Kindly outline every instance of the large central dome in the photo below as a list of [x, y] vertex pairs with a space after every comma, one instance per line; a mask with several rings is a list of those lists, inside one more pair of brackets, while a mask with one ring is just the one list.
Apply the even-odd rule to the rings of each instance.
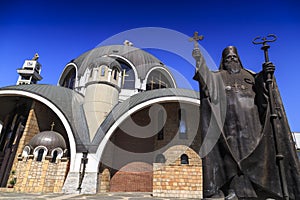
[[105, 46], [96, 48], [89, 51], [83, 54], [77, 58], [72, 61], [73, 62], [78, 66], [78, 74], [79, 76], [83, 75], [83, 74], [87, 67], [89, 67], [93, 62], [101, 57], [105, 56], [114, 57], [117, 59], [122, 57], [126, 59], [132, 63], [135, 66], [138, 73], [139, 78], [144, 79], [146, 75], [147, 72], [152, 68], [156, 66], [160, 66], [164, 67], [164, 64], [158, 59], [152, 55], [143, 50], [139, 49], [135, 47], [123, 45], [113, 45], [109, 46]]
[[[120, 98], [126, 99], [128, 97], [141, 91], [164, 88], [176, 88], [176, 83], [170, 70], [158, 59], [156, 57], [145, 51], [135, 47], [127, 45], [112, 45], [106, 46], [98, 47], [84, 53], [67, 64], [59, 80], [59, 85], [65, 87], [72, 89], [85, 95], [86, 86], [92, 82], [99, 81], [99, 76], [102, 76], [101, 81], [104, 77], [110, 81], [112, 76], [116, 76], [115, 69], [119, 70], [117, 87], [121, 90]], [[107, 73], [107, 77], [103, 76]]]

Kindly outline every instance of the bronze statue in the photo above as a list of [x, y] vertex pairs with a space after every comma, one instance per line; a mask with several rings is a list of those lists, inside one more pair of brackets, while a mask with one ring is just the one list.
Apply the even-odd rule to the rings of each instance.
[[[254, 198], [263, 199], [269, 198], [280, 199], [300, 199], [300, 166], [296, 151], [276, 82], [272, 78], [272, 85], [267, 84], [276, 67], [269, 61], [263, 64], [263, 70], [257, 74], [244, 68], [240, 60], [236, 47], [230, 46], [223, 50], [221, 63], [218, 71], [212, 73], [208, 68], [199, 48], [196, 44], [192, 54], [196, 61], [196, 72], [194, 78], [199, 82], [201, 103], [200, 108], [200, 125], [202, 144], [199, 154], [203, 159], [203, 186], [205, 198], [226, 197], [232, 199]], [[272, 94], [272, 107], [268, 94]], [[269, 108], [275, 108], [276, 116]], [[272, 133], [276, 127], [276, 136]], [[278, 151], [277, 146], [283, 147]], [[276, 117], [276, 121], [271, 120]]]

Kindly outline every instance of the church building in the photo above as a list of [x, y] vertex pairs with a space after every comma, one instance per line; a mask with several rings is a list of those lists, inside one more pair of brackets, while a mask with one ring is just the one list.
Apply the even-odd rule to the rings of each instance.
[[17, 192], [70, 193], [82, 193], [89, 194], [111, 192], [151, 192], [153, 196], [164, 197], [202, 198], [202, 161], [198, 154], [200, 146], [199, 125], [199, 93], [195, 91], [179, 88], [170, 69], [161, 61], [146, 51], [136, 48], [127, 42], [122, 45], [100, 46], [85, 53], [67, 63], [61, 74], [57, 85], [37, 84], [42, 78], [40, 65], [37, 53], [33, 59], [25, 61], [23, 67], [17, 70], [19, 77], [16, 85], [0, 88], [0, 190], [8, 189]]

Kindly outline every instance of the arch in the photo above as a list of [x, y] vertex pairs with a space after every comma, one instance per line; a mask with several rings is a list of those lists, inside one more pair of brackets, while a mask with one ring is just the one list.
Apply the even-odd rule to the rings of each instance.
[[182, 154], [180, 158], [180, 163], [183, 164], [189, 164], [189, 158], [187, 154]]
[[155, 159], [155, 163], [165, 163], [166, 161], [166, 159], [164, 155], [162, 154], [158, 154]]
[[138, 88], [139, 89], [140, 87], [138, 79], [138, 74], [136, 69], [133, 63], [129, 60], [122, 56], [114, 54], [111, 54], [107, 56], [118, 59], [122, 62], [129, 65], [133, 71], [134, 72], [135, 80], [134, 88]]
[[123, 122], [134, 113], [139, 110], [143, 109], [152, 104], [166, 102], [183, 102], [191, 104], [198, 106], [200, 105], [200, 100], [195, 98], [189, 97], [167, 96], [169, 97], [164, 97], [152, 99], [139, 104], [131, 108], [126, 112], [118, 118], [117, 118], [115, 122], [108, 130], [106, 134], [100, 143], [96, 152], [97, 159], [99, 159], [98, 162], [100, 161], [103, 155], [104, 150], [110, 138], [114, 132], [120, 125]]
[[23, 157], [27, 158], [30, 154], [31, 148], [29, 146], [25, 146], [22, 152], [22, 157]]
[[165, 151], [163, 153], [166, 159], [166, 163], [169, 164], [181, 165], [181, 156], [185, 154], [186, 155], [188, 156], [188, 161], [190, 165], [196, 166], [200, 166], [202, 165], [202, 161], [200, 157], [196, 151], [190, 147], [185, 145], [176, 145], [172, 146]]
[[48, 149], [44, 146], [39, 146], [35, 148], [33, 152], [34, 158], [36, 161], [40, 162], [44, 159], [48, 152]]
[[107, 66], [103, 65], [101, 65], [100, 68], [100, 76], [103, 76], [101, 77], [105, 76]]
[[52, 163], [56, 163], [57, 161], [58, 160], [62, 158], [63, 154], [63, 150], [62, 149], [58, 147], [58, 148], [53, 149], [51, 153], [52, 158], [51, 161]]
[[157, 71], [162, 74], [163, 74], [164, 77], [168, 80], [168, 84], [170, 84], [169, 88], [176, 88], [177, 86], [176, 87], [176, 82], [172, 75], [168, 70], [163, 67], [159, 66], [155, 67], [154, 67], [150, 70], [148, 72], [145, 78], [145, 84], [143, 85], [143, 89], [146, 90], [147, 88], [147, 83], [151, 82], [152, 80], [149, 81], [150, 75], [150, 74], [155, 72], [156, 71]]
[[72, 89], [76, 88], [75, 87], [77, 75], [77, 67], [74, 63], [71, 63], [67, 64], [63, 71], [63, 72], [60, 77], [58, 83], [59, 86], [66, 87]]
[[0, 91], [0, 96], [9, 95], [18, 95], [28, 97], [38, 101], [44, 104], [52, 110], [58, 117], [60, 119], [66, 130], [70, 146], [70, 169], [74, 169], [75, 167], [76, 146], [75, 140], [72, 129], [66, 117], [59, 108], [50, 101], [47, 99], [43, 97], [36, 94], [31, 93], [26, 91], [12, 90], [4, 90]]
[[118, 76], [120, 72], [119, 68], [115, 67], [112, 67], [112, 74], [113, 72], [112, 76], [113, 74], [113, 79], [117, 81], [118, 80]]
[[54, 150], [52, 153], [52, 157], [51, 161], [52, 163], [56, 163], [57, 158], [58, 154], [57, 150]]

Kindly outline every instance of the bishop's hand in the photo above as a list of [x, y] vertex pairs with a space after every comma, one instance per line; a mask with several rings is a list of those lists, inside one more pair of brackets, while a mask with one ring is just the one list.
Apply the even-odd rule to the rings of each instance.
[[266, 62], [264, 63], [263, 64], [263, 71], [266, 75], [269, 74], [273, 75], [275, 70], [275, 65], [271, 62]]
[[202, 58], [203, 57], [201, 53], [199, 48], [194, 48], [192, 54], [192, 55], [196, 61], [200, 61]]

